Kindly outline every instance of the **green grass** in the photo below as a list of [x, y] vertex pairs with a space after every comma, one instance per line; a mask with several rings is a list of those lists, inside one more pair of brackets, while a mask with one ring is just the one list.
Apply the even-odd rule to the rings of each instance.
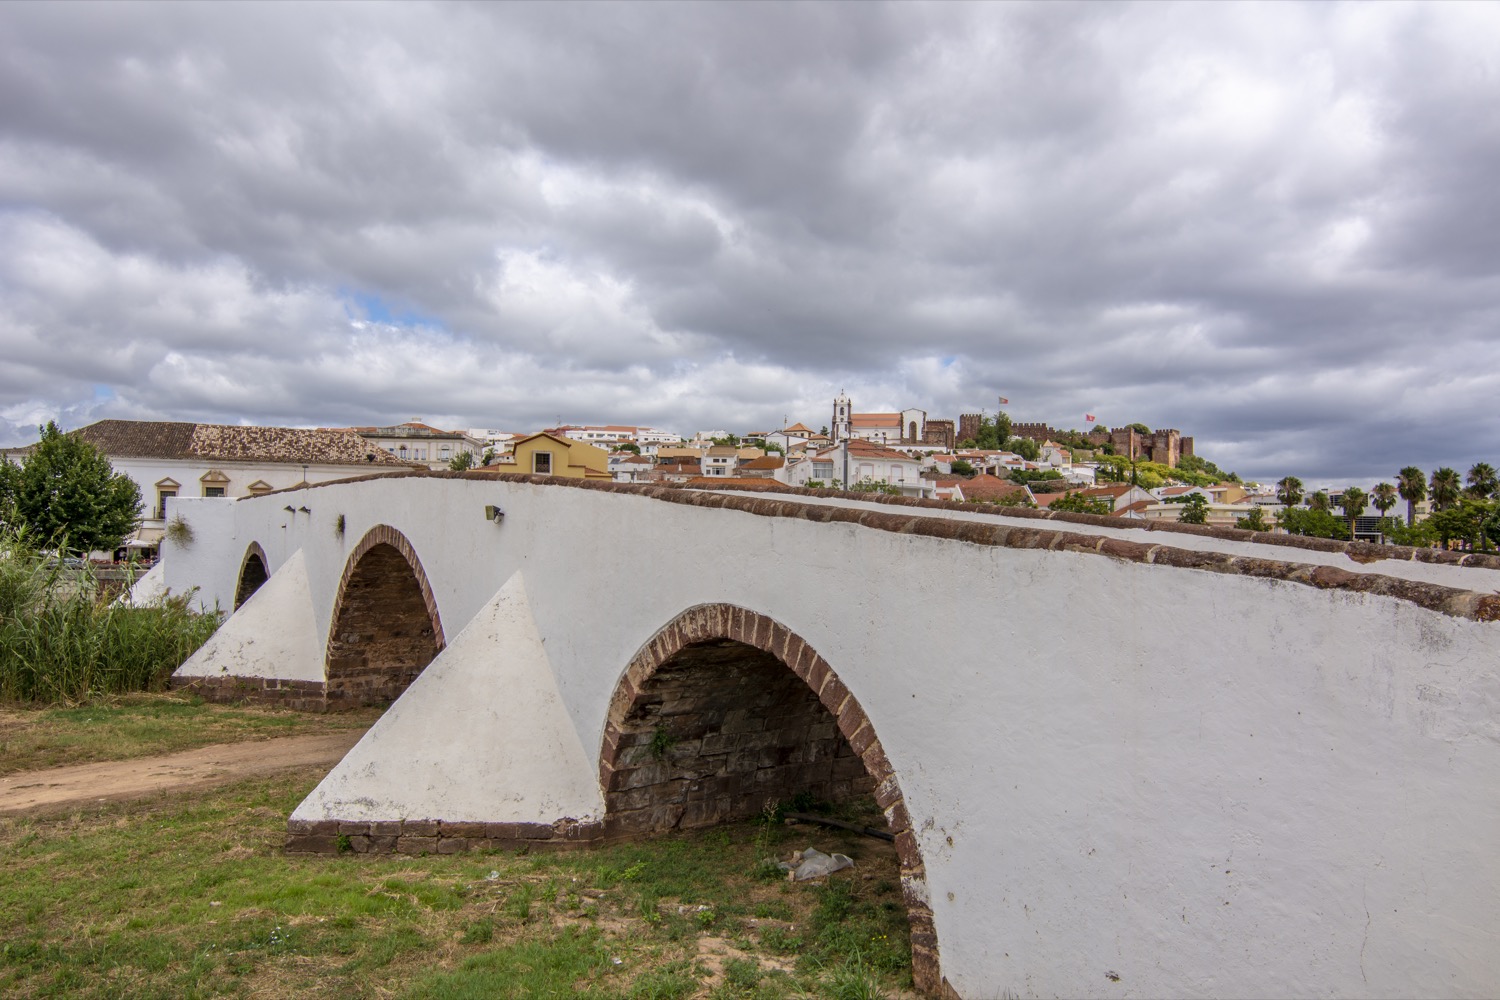
[[221, 743], [369, 727], [380, 713], [373, 709], [327, 715], [209, 704], [189, 695], [139, 694], [101, 698], [80, 707], [64, 708], [0, 707], [0, 774], [74, 764], [131, 759]]
[[[791, 997], [894, 996], [910, 989], [907, 931], [893, 852], [887, 844], [828, 831], [748, 823], [639, 843], [565, 853], [484, 853], [449, 856], [287, 856], [280, 851], [286, 816], [322, 775], [309, 771], [143, 802], [92, 807], [59, 819], [0, 819], [0, 995], [20, 997], [215, 996], [318, 997]], [[823, 885], [760, 881], [754, 863], [767, 849], [783, 857], [805, 845], [852, 855], [857, 865]]]

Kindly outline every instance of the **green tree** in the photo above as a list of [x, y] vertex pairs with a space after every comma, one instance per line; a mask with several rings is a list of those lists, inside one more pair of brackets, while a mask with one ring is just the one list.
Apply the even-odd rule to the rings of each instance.
[[1406, 524], [1411, 528], [1415, 522], [1415, 505], [1425, 499], [1427, 495], [1426, 476], [1420, 468], [1408, 465], [1399, 471], [1396, 484], [1399, 495], [1407, 504]]
[[953, 474], [968, 477], [973, 476], [975, 472], [974, 466], [966, 460], [960, 458], [955, 460], [951, 463], [950, 467]]
[[1473, 465], [1467, 474], [1468, 487], [1467, 492], [1478, 499], [1488, 499], [1495, 496], [1500, 487], [1500, 481], [1494, 467], [1488, 463], [1481, 462]]
[[1064, 478], [1061, 472], [1055, 469], [1035, 470], [1014, 469], [1008, 475], [1009, 480], [1021, 484], [1027, 484], [1035, 482], [1043, 482], [1060, 480]]
[[640, 455], [641, 451], [639, 446], [633, 442], [626, 441], [617, 445], [612, 450], [615, 452], [628, 452], [636, 455]]
[[1481, 550], [1488, 548], [1488, 539], [1500, 534], [1500, 517], [1497, 513], [1497, 505], [1469, 496], [1459, 498], [1452, 504], [1433, 513], [1428, 522], [1442, 544], [1447, 546], [1456, 539], [1466, 547]]
[[849, 492], [862, 493], [875, 493], [891, 495], [901, 495], [902, 491], [900, 487], [890, 483], [884, 479], [865, 479], [853, 484], [848, 488]]
[[1029, 461], [1036, 461], [1040, 456], [1040, 445], [1033, 439], [1021, 437], [1014, 437], [1006, 441], [1003, 447], [1015, 454]]
[[1260, 505], [1253, 505], [1246, 516], [1236, 519], [1235, 526], [1242, 529], [1257, 531], [1268, 531], [1271, 527], [1270, 523], [1266, 520], [1263, 509]]
[[496, 454], [494, 447], [487, 447], [482, 455], [481, 464], [487, 466], [492, 463]]
[[1317, 490], [1308, 497], [1308, 507], [1313, 510], [1328, 513], [1331, 509], [1331, 501], [1328, 493], [1323, 490]]
[[783, 446], [773, 442], [764, 444], [763, 449], [768, 455], [771, 454], [785, 455], [785, 450]]
[[129, 477], [114, 472], [106, 455], [76, 434], [63, 434], [52, 421], [40, 430], [41, 438], [18, 467], [9, 467], [5, 474], [12, 512], [6, 514], [43, 546], [63, 546], [76, 553], [117, 548], [139, 523], [142, 504], [139, 489]]
[[1004, 412], [997, 413], [994, 422], [997, 441], [1004, 443], [1011, 437], [1012, 423], [1011, 418]]
[[1070, 493], [1054, 501], [1049, 506], [1048, 510], [1103, 515], [1108, 515], [1112, 513], [1112, 505], [1110, 500], [1102, 497], [1096, 498], [1085, 497], [1080, 493]]
[[449, 465], [449, 470], [459, 472], [467, 470], [473, 467], [475, 463], [473, 452], [465, 451], [461, 451], [453, 456], [450, 460]]
[[1452, 507], [1459, 497], [1461, 490], [1461, 481], [1458, 473], [1450, 467], [1441, 467], [1433, 473], [1429, 482], [1429, 489], [1435, 510], [1441, 511]]
[[1384, 518], [1382, 524], [1382, 531], [1393, 544], [1417, 547], [1430, 547], [1437, 542], [1437, 536], [1429, 519], [1409, 526], [1400, 517]]
[[1372, 488], [1370, 496], [1372, 505], [1380, 512], [1381, 518], [1379, 524], [1381, 528], [1382, 539], [1386, 536], [1385, 524], [1388, 519], [1387, 515], [1389, 510], [1393, 508], [1398, 501], [1399, 495], [1396, 487], [1388, 482], [1381, 482]]
[[1135, 422], [1127, 425], [1128, 428], [1136, 430], [1140, 435], [1148, 435], [1152, 432], [1148, 425], [1140, 422]]
[[1281, 504], [1287, 507], [1296, 506], [1301, 500], [1305, 493], [1304, 486], [1301, 480], [1294, 476], [1287, 476], [1277, 482], [1277, 497]]
[[1348, 539], [1348, 529], [1344, 521], [1325, 510], [1310, 508], [1287, 507], [1278, 513], [1277, 520], [1286, 531], [1291, 534], [1340, 540]]
[[1340, 506], [1349, 523], [1350, 537], [1355, 537], [1355, 523], [1358, 517], [1363, 514], [1368, 505], [1369, 497], [1363, 490], [1355, 486], [1350, 486], [1343, 492], [1340, 502]]
[[1207, 523], [1207, 519], [1209, 507], [1207, 498], [1202, 493], [1192, 493], [1183, 502], [1183, 509], [1179, 517], [1181, 523], [1202, 525]]

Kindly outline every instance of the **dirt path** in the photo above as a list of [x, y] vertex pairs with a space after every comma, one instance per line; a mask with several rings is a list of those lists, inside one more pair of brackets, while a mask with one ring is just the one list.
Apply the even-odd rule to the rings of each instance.
[[140, 798], [160, 792], [201, 788], [297, 767], [336, 764], [363, 735], [363, 731], [341, 731], [332, 733], [223, 744], [159, 756], [14, 773], [0, 778], [0, 815], [35, 814], [92, 803]]

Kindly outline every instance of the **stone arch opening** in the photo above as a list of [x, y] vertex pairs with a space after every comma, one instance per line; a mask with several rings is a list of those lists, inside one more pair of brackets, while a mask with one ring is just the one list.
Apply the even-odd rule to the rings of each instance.
[[611, 699], [600, 756], [600, 779], [605, 801], [605, 837], [634, 837], [754, 817], [772, 800], [788, 801], [801, 792], [832, 801], [872, 793], [894, 836], [911, 933], [913, 981], [920, 991], [937, 994], [942, 988], [937, 944], [921, 856], [897, 778], [863, 708], [823, 657], [801, 638], [770, 618], [733, 605], [713, 604], [692, 607], [656, 633], [631, 660]]
[[269, 578], [268, 561], [262, 547], [257, 543], [252, 541], [243, 558], [238, 580], [233, 606], [236, 610], [249, 599]]
[[326, 665], [328, 707], [333, 710], [393, 702], [445, 646], [442, 625], [427, 576], [409, 541], [396, 529], [382, 525], [371, 529], [358, 543], [348, 559], [337, 594], [328, 643]]

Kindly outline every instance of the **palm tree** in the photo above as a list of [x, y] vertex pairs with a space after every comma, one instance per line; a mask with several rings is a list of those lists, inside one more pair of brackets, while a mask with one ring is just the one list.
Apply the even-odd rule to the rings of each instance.
[[1323, 490], [1317, 490], [1308, 497], [1308, 508], [1325, 512], [1329, 512], [1331, 508], [1331, 503], [1330, 498], [1327, 492]]
[[1389, 510], [1394, 507], [1398, 500], [1398, 492], [1396, 487], [1388, 482], [1381, 482], [1371, 489], [1371, 503], [1380, 513], [1382, 521], [1381, 535], [1384, 540], [1384, 529], [1383, 522]]
[[1420, 468], [1410, 466], [1399, 470], [1397, 481], [1398, 494], [1407, 502], [1407, 524], [1410, 528], [1414, 523], [1415, 505], [1425, 499], [1427, 494], [1426, 477]]
[[1302, 498], [1304, 494], [1304, 487], [1302, 482], [1298, 477], [1288, 476], [1281, 479], [1277, 484], [1277, 497], [1282, 504], [1287, 507], [1295, 506]]
[[1471, 467], [1467, 474], [1468, 492], [1473, 496], [1479, 499], [1486, 499], [1495, 495], [1500, 485], [1500, 481], [1494, 467], [1488, 463], [1480, 462]]
[[1365, 492], [1356, 486], [1350, 486], [1343, 493], [1339, 504], [1349, 522], [1351, 540], [1355, 540], [1355, 523], [1357, 518], [1362, 515], [1367, 506], [1369, 498]]
[[1461, 491], [1461, 481], [1458, 473], [1450, 467], [1441, 467], [1433, 473], [1429, 485], [1431, 495], [1435, 510], [1446, 510], [1455, 503]]

